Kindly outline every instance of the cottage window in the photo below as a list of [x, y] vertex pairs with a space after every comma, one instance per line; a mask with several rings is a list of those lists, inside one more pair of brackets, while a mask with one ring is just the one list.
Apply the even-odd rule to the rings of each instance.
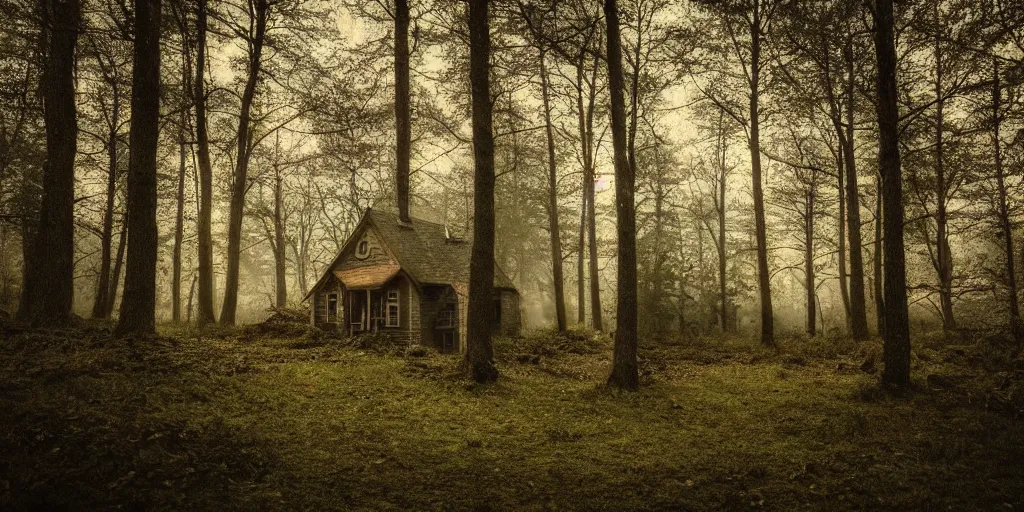
[[362, 240], [357, 244], [356, 253], [356, 257], [360, 259], [366, 259], [370, 254], [369, 242], [366, 240]]
[[385, 326], [390, 327], [399, 327], [400, 306], [399, 305], [399, 294], [398, 290], [389, 290], [387, 293], [387, 309], [386, 322]]
[[327, 323], [333, 323], [337, 321], [338, 301], [338, 293], [330, 293], [328, 295], [326, 307], [327, 307]]

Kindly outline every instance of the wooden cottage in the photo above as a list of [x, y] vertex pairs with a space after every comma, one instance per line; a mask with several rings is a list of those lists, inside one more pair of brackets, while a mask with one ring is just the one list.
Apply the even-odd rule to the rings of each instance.
[[[339, 253], [304, 299], [310, 302], [311, 323], [315, 326], [349, 335], [371, 332], [386, 333], [395, 339], [437, 348], [441, 352], [464, 351], [471, 240], [453, 237], [446, 226], [414, 218], [411, 223], [402, 223], [396, 214], [368, 208], [356, 228]], [[520, 300], [519, 293], [505, 273], [496, 267], [493, 302], [495, 333], [518, 337], [521, 327]]]

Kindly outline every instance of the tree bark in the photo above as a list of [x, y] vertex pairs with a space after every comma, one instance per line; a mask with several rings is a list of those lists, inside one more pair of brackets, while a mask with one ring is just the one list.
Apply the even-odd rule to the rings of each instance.
[[816, 185], [812, 179], [805, 197], [804, 227], [805, 243], [804, 251], [805, 265], [806, 304], [807, 320], [806, 328], [809, 336], [814, 337], [817, 333], [816, 290], [814, 260], [814, 221]]
[[610, 99], [611, 103], [611, 125], [616, 183], [616, 201], [618, 248], [617, 275], [617, 303], [616, 326], [612, 371], [608, 379], [608, 385], [627, 390], [637, 390], [639, 386], [637, 351], [638, 346], [636, 231], [634, 187], [635, 178], [629, 163], [627, 147], [626, 121], [619, 14], [616, 0], [605, 0], [603, 6], [607, 27], [607, 61]]
[[265, 40], [269, 5], [267, 0], [254, 0], [254, 9], [252, 13], [254, 26], [248, 62], [248, 76], [241, 100], [240, 112], [236, 138], [236, 164], [233, 175], [229, 212], [227, 263], [225, 282], [225, 293], [221, 312], [220, 323], [226, 325], [235, 325], [236, 317], [239, 283], [241, 235], [246, 193], [248, 189], [248, 170], [251, 153], [251, 107], [254, 100], [262, 63], [262, 53]]
[[1008, 207], [1007, 194], [1000, 138], [1002, 115], [1000, 111], [1001, 107], [1001, 89], [999, 71], [999, 62], [997, 58], [993, 58], [993, 88], [992, 92], [993, 138], [994, 159], [998, 199], [998, 217], [1004, 243], [1005, 259], [1005, 267], [1009, 308], [1009, 329], [1019, 345], [1024, 339], [1024, 326], [1021, 321], [1015, 269], [1015, 257], [1013, 243], [1013, 226]]
[[749, 144], [750, 150], [753, 188], [752, 186], [755, 218], [755, 234], [757, 249], [758, 278], [761, 307], [761, 343], [768, 346], [775, 346], [773, 307], [770, 286], [770, 271], [768, 265], [768, 252], [766, 236], [766, 225], [759, 143], [759, 105], [761, 34], [761, 13], [759, 5], [755, 4], [753, 18], [750, 27], [751, 34], [750, 95], [750, 137]]
[[875, 211], [874, 234], [875, 237], [873, 249], [873, 272], [874, 276], [873, 283], [873, 290], [875, 301], [877, 330], [879, 336], [884, 336], [885, 329], [884, 324], [884, 316], [885, 304], [883, 282], [884, 282], [882, 261], [883, 255], [883, 237], [882, 233], [883, 215], [882, 211], [883, 197], [883, 188], [880, 174], [876, 176], [876, 198]]
[[395, 0], [395, 89], [396, 143], [396, 173], [397, 199], [400, 221], [411, 223], [409, 206], [411, 142], [410, 93], [410, 72], [408, 34], [409, 24], [409, 11], [408, 0]]
[[547, 145], [548, 169], [548, 199], [547, 203], [552, 261], [552, 274], [557, 327], [560, 332], [564, 332], [567, 328], [567, 319], [564, 298], [564, 282], [558, 206], [557, 173], [554, 133], [551, 117], [549, 84], [545, 61], [545, 53], [543, 49], [539, 52], [540, 73]]
[[112, 84], [112, 102], [108, 133], [107, 155], [108, 159], [108, 170], [105, 207], [101, 240], [101, 265], [92, 312], [92, 318], [107, 318], [111, 310], [107, 307], [110, 282], [111, 263], [113, 236], [113, 222], [118, 174], [118, 154], [117, 149], [118, 127], [120, 123], [120, 89], [116, 81]]
[[282, 211], [283, 200], [282, 177], [276, 165], [275, 166], [274, 209], [274, 242], [276, 306], [281, 309], [287, 305], [286, 261], [285, 224]]
[[199, 193], [199, 207], [197, 223], [198, 291], [197, 319], [200, 326], [217, 321], [214, 312], [212, 222], [212, 172], [206, 116], [206, 99], [204, 77], [206, 61], [207, 0], [198, 0], [196, 30], [196, 75], [194, 83], [194, 103], [196, 118], [196, 137], [200, 188]]
[[[182, 248], [184, 225], [185, 182], [186, 168], [186, 109], [182, 108], [180, 120], [179, 147], [179, 169], [176, 199], [176, 216], [172, 262], [172, 322], [181, 322], [181, 283], [182, 261]], [[189, 70], [186, 75], [190, 74]]]
[[135, 12], [132, 102], [131, 106], [130, 153], [127, 195], [128, 239], [125, 284], [119, 320], [114, 332], [121, 336], [132, 334], [149, 334], [155, 332], [156, 270], [158, 244], [156, 214], [157, 210], [157, 149], [159, 132], [160, 82], [160, 36], [161, 0], [134, 0]]
[[492, 104], [489, 85], [490, 57], [490, 41], [488, 11], [488, 0], [469, 0], [470, 61], [470, 76], [472, 96], [472, 113], [474, 168], [474, 237], [471, 255], [470, 278], [467, 314], [467, 348], [465, 361], [470, 377], [479, 384], [496, 381], [499, 375], [493, 361], [492, 337], [494, 264], [494, 229], [495, 223], [494, 200], [495, 177], [494, 168], [494, 143], [492, 129]]
[[[935, 187], [936, 197], [936, 268], [939, 285], [940, 305], [944, 332], [957, 329], [952, 307], [952, 285], [953, 263], [948, 234], [948, 219], [947, 206], [948, 186], [945, 173], [944, 150], [944, 108], [942, 55], [940, 37], [937, 33], [935, 43], [936, 77], [935, 85], [936, 103], [935, 165], [936, 177]], [[936, 14], [938, 8], [936, 3]]]
[[846, 135], [843, 139], [845, 146], [843, 153], [845, 159], [847, 214], [849, 243], [850, 273], [849, 277], [850, 289], [850, 320], [851, 334], [855, 340], [864, 340], [869, 336], [867, 324], [860, 213], [860, 200], [855, 153], [854, 132], [855, 70], [851, 36], [844, 47], [844, 58], [847, 67], [846, 100]]
[[584, 170], [584, 176], [582, 185], [581, 202], [581, 210], [577, 254], [578, 254], [577, 261], [577, 323], [581, 326], [585, 326], [586, 276], [585, 272], [586, 266], [585, 262], [587, 222], [587, 200], [586, 173]]
[[727, 146], [723, 122], [724, 118], [724, 112], [720, 110], [718, 124], [719, 130], [717, 144], [719, 168], [719, 173], [716, 204], [716, 213], [718, 217], [718, 239], [716, 245], [718, 259], [721, 329], [723, 333], [729, 332], [727, 281], [726, 236], [726, 200], [727, 168], [726, 164]]
[[43, 80], [43, 91], [47, 162], [44, 167], [40, 218], [35, 242], [31, 284], [29, 290], [29, 315], [32, 324], [38, 326], [64, 325], [70, 322], [73, 302], [74, 232], [73, 206], [74, 202], [75, 163], [78, 131], [74, 83], [75, 51], [79, 30], [81, 8], [78, 0], [57, 1], [47, 0], [44, 14], [44, 29], [49, 33], [49, 44]]
[[845, 184], [845, 164], [844, 147], [840, 145], [837, 174], [838, 212], [838, 248], [837, 257], [840, 294], [844, 309], [844, 324], [847, 329], [850, 325], [851, 313], [846, 257], [846, 225], [846, 195]]
[[597, 248], [596, 217], [596, 193], [594, 180], [595, 176], [594, 167], [590, 167], [587, 173], [589, 178], [587, 189], [588, 193], [587, 208], [587, 222], [589, 255], [588, 256], [592, 327], [599, 332], [603, 330], [602, 310], [600, 294], [600, 283]]
[[875, 31], [874, 40], [877, 68], [877, 95], [876, 111], [879, 130], [879, 168], [882, 174], [884, 210], [885, 298], [885, 326], [882, 382], [887, 384], [900, 386], [908, 384], [910, 379], [910, 346], [906, 286], [904, 240], [904, 213], [902, 195], [902, 181], [899, 146], [898, 107], [898, 92], [896, 78], [896, 52], [894, 34], [893, 0], [874, 0]]
[[109, 317], [113, 311], [119, 287], [127, 242], [128, 224], [127, 225], [128, 215], [126, 210], [122, 217], [121, 230], [119, 236], [118, 247], [111, 276], [111, 280], [109, 289], [107, 293], [107, 299], [105, 316]]

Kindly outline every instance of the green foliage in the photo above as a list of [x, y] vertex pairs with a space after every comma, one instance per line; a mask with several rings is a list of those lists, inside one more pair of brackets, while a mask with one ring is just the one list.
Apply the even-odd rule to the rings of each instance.
[[512, 359], [522, 355], [549, 357], [568, 354], [585, 355], [599, 354], [611, 347], [611, 340], [606, 334], [581, 327], [574, 327], [560, 333], [556, 328], [548, 328], [536, 331], [520, 338], [499, 338], [495, 339], [494, 347], [497, 360], [505, 360]]

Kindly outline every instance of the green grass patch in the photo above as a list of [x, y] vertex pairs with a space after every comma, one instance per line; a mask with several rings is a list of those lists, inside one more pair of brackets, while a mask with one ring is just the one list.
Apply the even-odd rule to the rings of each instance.
[[378, 344], [298, 337], [250, 336], [235, 330], [169, 329], [158, 339], [113, 340], [104, 325], [75, 330], [15, 332], [0, 345], [0, 510], [123, 508], [321, 510], [712, 510], [731, 509], [804, 510], [1011, 509], [1024, 507], [1024, 430], [1021, 395], [1022, 367], [959, 355], [957, 346], [930, 345], [931, 359], [915, 358], [915, 388], [899, 397], [887, 392], [859, 365], [874, 354], [870, 345], [812, 346], [819, 341], [786, 340], [776, 351], [745, 340], [713, 338], [642, 344], [641, 363], [645, 384], [639, 393], [621, 393], [602, 386], [610, 367], [611, 339], [595, 332], [547, 333], [495, 344], [502, 377], [495, 385], [473, 386], [461, 376], [458, 356], [373, 349]]

